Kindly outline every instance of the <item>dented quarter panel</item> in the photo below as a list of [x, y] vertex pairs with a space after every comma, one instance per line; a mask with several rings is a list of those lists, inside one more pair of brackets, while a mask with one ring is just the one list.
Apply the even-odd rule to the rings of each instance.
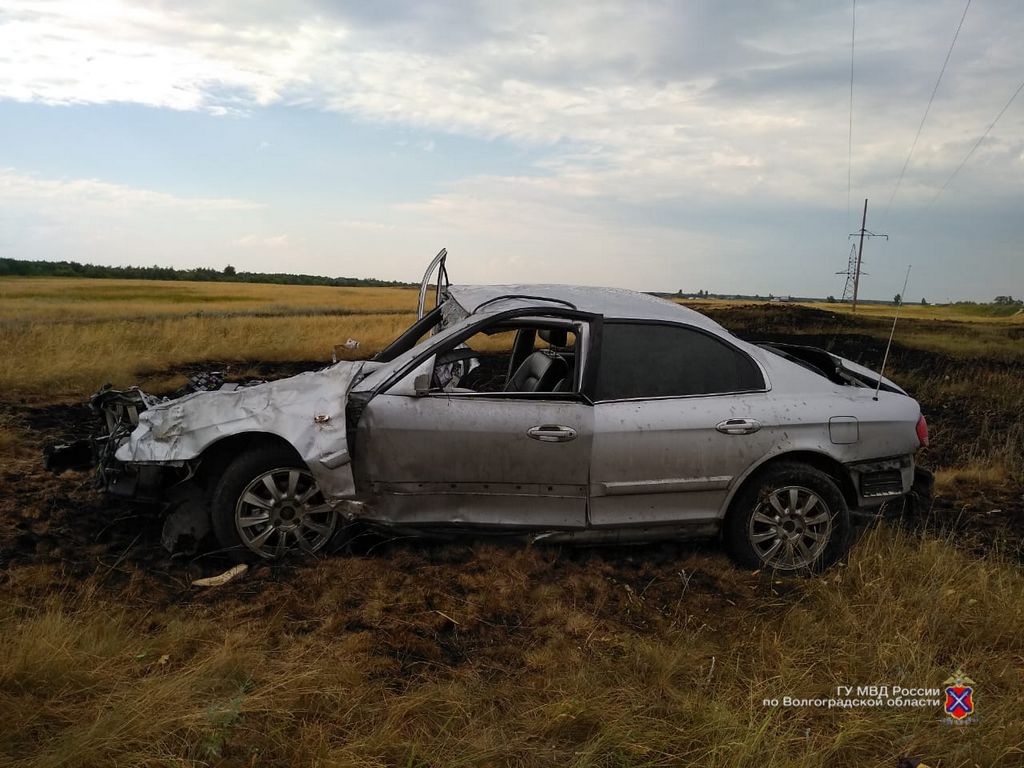
[[[835, 385], [821, 379], [818, 391], [810, 390], [781, 392], [781, 387], [772, 395], [777, 416], [776, 440], [770, 449], [733, 481], [718, 515], [724, 517], [734, 496], [745, 480], [768, 462], [796, 452], [814, 453], [827, 457], [843, 465], [885, 457], [911, 457], [919, 446], [915, 428], [920, 411], [918, 403], [911, 398], [897, 393], [881, 392], [877, 401], [873, 400], [873, 390]], [[829, 419], [834, 416], [855, 417], [858, 423], [858, 438], [854, 443], [834, 444], [829, 428]], [[906, 491], [910, 490], [912, 471], [907, 476]], [[794, 365], [797, 371], [794, 375], [801, 375], [803, 371]], [[861, 499], [861, 503], [875, 503]]]
[[166, 463], [195, 459], [218, 440], [244, 433], [266, 433], [276, 435], [289, 442], [307, 464], [325, 494], [333, 498], [347, 498], [355, 494], [346, 436], [345, 411], [348, 392], [366, 363], [345, 361], [319, 371], [303, 373], [293, 377], [237, 389], [194, 393], [178, 399], [154, 405], [139, 415], [139, 424], [117, 451], [115, 458], [124, 463]]

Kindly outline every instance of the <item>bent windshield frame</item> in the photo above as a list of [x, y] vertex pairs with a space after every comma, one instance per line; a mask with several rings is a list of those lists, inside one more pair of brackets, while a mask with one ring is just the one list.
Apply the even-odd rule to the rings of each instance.
[[442, 306], [439, 305], [414, 323], [386, 347], [375, 355], [371, 359], [378, 362], [389, 362], [416, 346], [423, 337], [443, 322], [442, 311]]

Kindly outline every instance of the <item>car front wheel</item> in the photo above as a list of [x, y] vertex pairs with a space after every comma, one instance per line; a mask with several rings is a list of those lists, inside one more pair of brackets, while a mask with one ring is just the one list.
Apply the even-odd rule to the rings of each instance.
[[849, 546], [851, 531], [850, 514], [843, 495], [832, 478], [814, 467], [789, 463], [779, 464], [759, 473], [749, 480], [737, 495], [725, 524], [726, 544], [731, 555], [740, 564], [749, 567], [792, 572], [818, 571], [826, 568], [844, 555]]
[[211, 500], [211, 521], [214, 532], [221, 546], [238, 561], [277, 560], [292, 552], [315, 553], [327, 546], [338, 526], [338, 512], [326, 500], [309, 470], [289, 451], [274, 447], [264, 447], [243, 453], [228, 466], [214, 488]]

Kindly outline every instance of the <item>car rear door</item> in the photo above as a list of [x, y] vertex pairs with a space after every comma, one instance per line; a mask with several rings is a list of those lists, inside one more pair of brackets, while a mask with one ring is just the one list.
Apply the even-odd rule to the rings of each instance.
[[690, 326], [664, 323], [605, 321], [601, 334], [601, 359], [595, 387], [594, 439], [591, 466], [589, 522], [595, 527], [681, 523], [704, 524], [716, 521], [731, 484], [776, 442], [775, 416], [762, 370], [748, 355], [722, 338]]

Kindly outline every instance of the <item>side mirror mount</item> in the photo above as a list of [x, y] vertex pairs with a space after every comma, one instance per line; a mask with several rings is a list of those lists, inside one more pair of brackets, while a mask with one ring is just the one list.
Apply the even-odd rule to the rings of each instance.
[[415, 395], [418, 397], [426, 396], [430, 392], [431, 378], [431, 373], [421, 373], [414, 378], [414, 385]]
[[389, 394], [407, 397], [420, 397], [429, 393], [431, 388], [435, 357], [431, 355], [412, 370], [407, 372], [388, 392]]

